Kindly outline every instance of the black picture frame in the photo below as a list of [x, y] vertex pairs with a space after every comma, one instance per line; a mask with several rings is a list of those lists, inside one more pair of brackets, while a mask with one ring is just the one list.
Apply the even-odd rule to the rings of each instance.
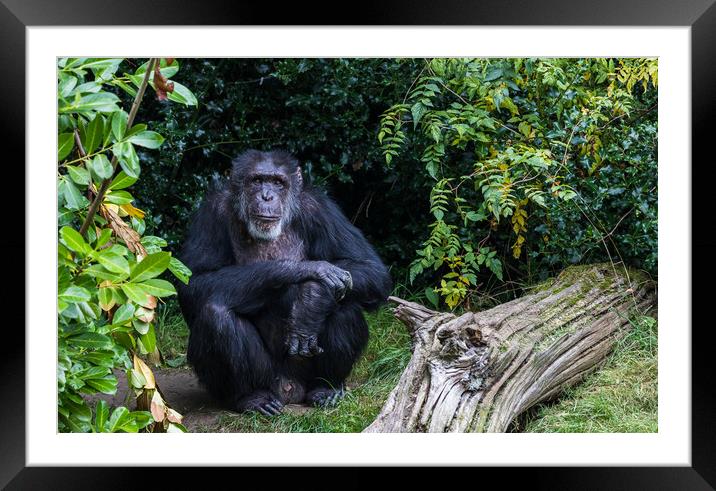
[[[512, 0], [367, 2], [337, 7], [336, 2], [299, 2], [279, 6], [275, 3], [211, 0], [197, 2], [122, 0], [0, 0], [0, 90], [3, 154], [9, 151], [17, 157], [9, 159], [2, 179], [20, 190], [19, 181], [30, 187], [22, 163], [25, 159], [25, 28], [29, 26], [140, 25], [435, 25], [452, 26], [475, 25], [549, 26], [691, 26], [692, 137], [692, 166], [683, 170], [692, 174], [692, 261], [698, 261], [698, 277], [704, 286], [714, 279], [716, 240], [711, 238], [714, 208], [710, 191], [715, 164], [711, 148], [713, 125], [709, 124], [716, 108], [716, 0], [605, 0], [598, 2], [559, 0]], [[695, 313], [709, 303], [710, 288], [700, 288], [696, 275], [692, 275], [692, 402], [691, 467], [604, 467], [482, 468], [464, 473], [478, 485], [496, 477], [505, 482], [543, 489], [716, 489], [716, 388], [710, 379], [716, 370], [711, 321], [698, 322]], [[25, 289], [16, 282], [1, 281], [0, 290], [6, 305], [13, 305], [20, 318], [6, 314], [0, 353], [0, 485], [13, 489], [103, 489], [151, 485], [148, 479], [153, 476], [168, 490], [173, 482], [186, 483], [186, 469], [174, 468], [138, 476], [136, 469], [96, 468], [25, 467], [25, 361], [24, 322]], [[25, 253], [25, 214], [3, 214], [4, 226], [0, 246], [4, 258], [28, 258]], [[361, 469], [333, 469], [321, 471], [319, 483], [335, 487], [364, 487], [378, 484]], [[228, 472], [246, 482], [259, 483], [267, 470], [243, 469], [211, 471], [211, 481], [231, 483]], [[413, 470], [402, 480], [401, 487], [409, 485], [407, 480], [423, 481], [427, 475], [450, 477], [433, 469]], [[295, 468], [279, 472], [271, 471], [271, 476], [294, 476]], [[298, 482], [314, 484], [303, 472]], [[161, 51], [170, 50], [170, 46], [162, 45]]]

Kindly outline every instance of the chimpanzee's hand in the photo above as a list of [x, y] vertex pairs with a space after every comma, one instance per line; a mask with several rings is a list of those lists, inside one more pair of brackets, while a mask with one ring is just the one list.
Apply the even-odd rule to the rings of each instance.
[[318, 335], [315, 333], [306, 332], [293, 326], [291, 326], [288, 331], [285, 343], [289, 356], [293, 356], [297, 355], [305, 357], [310, 357], [321, 354], [324, 350], [317, 344], [318, 340]]
[[326, 285], [333, 294], [336, 301], [342, 300], [345, 296], [346, 292], [353, 287], [352, 277], [349, 271], [345, 270], [326, 261], [315, 261], [315, 270], [316, 279]]

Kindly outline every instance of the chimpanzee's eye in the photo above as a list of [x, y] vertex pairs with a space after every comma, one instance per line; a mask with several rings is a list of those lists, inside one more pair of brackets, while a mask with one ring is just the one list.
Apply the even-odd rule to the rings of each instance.
[[274, 179], [273, 184], [280, 188], [283, 188], [283, 182], [279, 179]]
[[261, 179], [258, 177], [254, 177], [256, 178], [253, 178], [251, 182], [254, 184], [259, 184], [261, 183]]

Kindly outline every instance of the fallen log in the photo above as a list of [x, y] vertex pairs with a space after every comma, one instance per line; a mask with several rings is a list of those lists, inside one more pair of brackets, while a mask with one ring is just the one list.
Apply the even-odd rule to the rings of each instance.
[[459, 316], [436, 312], [418, 304], [395, 297], [389, 299], [397, 304], [394, 315], [405, 324], [412, 337], [412, 358], [378, 416], [363, 432], [505, 432], [517, 416], [536, 404], [552, 399], [568, 387], [574, 385], [599, 366], [630, 326], [629, 318], [636, 313], [647, 314], [656, 304], [656, 284], [635, 271], [610, 264], [569, 267], [555, 279], [537, 288], [530, 294], [482, 312], [469, 312]]

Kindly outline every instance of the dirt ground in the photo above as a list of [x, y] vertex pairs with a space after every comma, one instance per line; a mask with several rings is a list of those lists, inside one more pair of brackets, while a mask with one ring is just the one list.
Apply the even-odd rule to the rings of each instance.
[[[182, 422], [190, 432], [222, 432], [229, 431], [220, 425], [220, 416], [226, 413], [233, 414], [217, 402], [211, 396], [199, 383], [193, 371], [189, 368], [154, 368], [153, 370], [157, 384], [169, 405], [185, 417]], [[115, 395], [102, 397], [111, 407], [124, 405], [131, 409], [135, 408], [133, 391], [128, 391], [127, 376], [121, 371], [117, 371], [118, 389]], [[285, 407], [284, 412], [302, 413], [311, 409], [307, 407], [293, 404]]]

